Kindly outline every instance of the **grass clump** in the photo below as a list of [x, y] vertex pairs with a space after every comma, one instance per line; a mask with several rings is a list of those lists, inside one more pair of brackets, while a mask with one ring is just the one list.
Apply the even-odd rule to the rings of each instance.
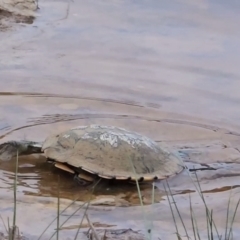
[[[227, 210], [226, 217], [226, 225], [225, 229], [224, 236], [220, 234], [215, 222], [214, 216], [213, 214], [213, 210], [208, 207], [202, 191], [200, 183], [197, 174], [195, 173], [197, 184], [194, 183], [198, 193], [204, 205], [206, 219], [205, 219], [207, 230], [207, 237], [202, 237], [199, 230], [197, 217], [194, 211], [192, 204], [191, 196], [189, 193], [189, 206], [191, 225], [191, 229], [193, 234], [194, 235], [190, 237], [180, 212], [173, 195], [170, 188], [167, 180], [166, 179], [167, 185], [167, 190], [164, 184], [164, 186], [166, 193], [168, 189], [169, 194], [167, 194], [167, 197], [171, 212], [176, 232], [177, 240], [181, 240], [186, 237], [187, 239], [202, 240], [234, 240], [233, 235], [233, 226], [237, 211], [240, 203], [240, 199], [238, 200], [234, 210], [232, 218], [230, 218], [230, 211], [231, 193], [229, 197]], [[174, 212], [170, 198], [171, 198], [178, 216], [180, 219], [181, 224], [185, 232], [185, 236], [181, 236], [178, 229], [179, 229]]]
[[[205, 220], [207, 232], [207, 237], [203, 237], [199, 228], [198, 218], [194, 210], [192, 203], [191, 195], [189, 193], [190, 228], [187, 227], [178, 205], [171, 190], [167, 179], [165, 180], [166, 184], [163, 184], [165, 192], [167, 193], [166, 197], [168, 202], [175, 230], [176, 240], [190, 239], [191, 240], [234, 240], [233, 235], [233, 225], [236, 217], [240, 202], [240, 198], [235, 205], [232, 216], [230, 216], [230, 210], [232, 195], [230, 194], [228, 201], [227, 208], [225, 230], [223, 234], [220, 234], [215, 222], [213, 210], [208, 207], [196, 172], [195, 171], [196, 183], [189, 173], [190, 178], [194, 185], [202, 201], [205, 212]], [[78, 239], [78, 236], [83, 223], [84, 218], [86, 218], [92, 232], [92, 239], [98, 240], [102, 240], [98, 235], [89, 219], [87, 212], [90, 204], [91, 196], [88, 201], [81, 205], [62, 223], [60, 225], [60, 217], [68, 208], [78, 200], [77, 198], [69, 204], [66, 208], [61, 211], [60, 208], [60, 178], [58, 178], [58, 188], [57, 211], [57, 216], [51, 221], [38, 238], [40, 240], [52, 224], [56, 221], [56, 229], [49, 239], [53, 239], [55, 235], [57, 240], [61, 239], [60, 234], [61, 229], [65, 223], [81, 209], [85, 208], [84, 212], [75, 235], [74, 240]], [[21, 239], [17, 225], [17, 192], [18, 170], [18, 155], [17, 153], [14, 183], [13, 190], [14, 188], [14, 206], [12, 227], [8, 220], [8, 226], [6, 226], [1, 215], [0, 217], [8, 234], [8, 240], [12, 240]], [[144, 221], [146, 240], [152, 240], [153, 226], [153, 222], [147, 218], [148, 213], [145, 210], [139, 182], [136, 179], [136, 186], [142, 212], [142, 217]], [[153, 182], [152, 191], [152, 207], [154, 204], [155, 186]], [[99, 180], [92, 188], [92, 193], [99, 182]], [[136, 177], [137, 175], [134, 166], [132, 165], [133, 171]], [[184, 230], [184, 235], [182, 236], [180, 228]]]

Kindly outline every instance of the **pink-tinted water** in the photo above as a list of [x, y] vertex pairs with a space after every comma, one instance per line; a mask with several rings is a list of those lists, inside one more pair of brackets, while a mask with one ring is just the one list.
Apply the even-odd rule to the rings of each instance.
[[[99, 124], [120, 126], [143, 134], [166, 146], [180, 156], [191, 171], [190, 176], [195, 179], [194, 173], [196, 169], [208, 206], [213, 210], [219, 232], [224, 234], [228, 199], [232, 188], [232, 215], [234, 207], [240, 196], [239, 190], [240, 182], [240, 116], [239, 112], [240, 96], [239, 44], [240, 32], [238, 25], [240, 5], [237, 1], [213, 1], [203, 0], [194, 2], [186, 0], [162, 1], [126, 1], [122, 0], [102, 1], [39, 1], [39, 15], [32, 24], [15, 24], [6, 31], [0, 32], [0, 141], [29, 139], [27, 140], [42, 141], [50, 134], [78, 125], [95, 123]], [[88, 201], [89, 196], [99, 204], [101, 199], [112, 206], [93, 207], [88, 210], [91, 221], [112, 225], [116, 228], [130, 228], [143, 231], [152, 227], [152, 239], [177, 239], [168, 202], [164, 192], [163, 182], [156, 183], [155, 196], [155, 204], [140, 207], [136, 188], [132, 186], [110, 185], [102, 184], [92, 196], [88, 189], [81, 188], [74, 183], [71, 176], [60, 171], [55, 170], [39, 156], [30, 156], [19, 159], [19, 169], [17, 215], [17, 224], [22, 232], [31, 239], [37, 239], [57, 213], [58, 176], [60, 176], [61, 210], [78, 197], [80, 201]], [[206, 218], [203, 204], [189, 175], [185, 171], [168, 181], [190, 235], [192, 234], [189, 206], [189, 192], [203, 239], [207, 239]], [[16, 162], [0, 162], [0, 213], [5, 222], [13, 217], [13, 193], [12, 186]], [[69, 229], [60, 231], [61, 239], [73, 239], [85, 210], [81, 210], [65, 224]], [[151, 203], [152, 185], [143, 187], [144, 204]], [[240, 219], [238, 213], [234, 227], [234, 240], [240, 236]], [[61, 223], [79, 206], [80, 202], [73, 204], [60, 219]], [[57, 225], [55, 221], [41, 239], [49, 239]], [[4, 232], [4, 226], [0, 222], [0, 231]], [[184, 236], [183, 228], [179, 226], [182, 236]]]

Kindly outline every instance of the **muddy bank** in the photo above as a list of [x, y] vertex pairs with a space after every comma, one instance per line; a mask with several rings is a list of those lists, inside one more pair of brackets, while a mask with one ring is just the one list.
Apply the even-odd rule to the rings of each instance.
[[[58, 176], [61, 180], [61, 210], [67, 207], [75, 199], [79, 199], [61, 217], [62, 224], [78, 207], [91, 200], [88, 210], [88, 214], [96, 225], [96, 229], [106, 228], [131, 228], [144, 234], [146, 226], [143, 218], [147, 218], [147, 226], [152, 229], [154, 239], [160, 237], [166, 239], [172, 239], [174, 235], [173, 220], [164, 188], [165, 181], [156, 182], [154, 205], [152, 205], [152, 185], [147, 185], [141, 188], [144, 206], [143, 210], [145, 214], [143, 215], [139, 200], [137, 189], [133, 186], [125, 186], [114, 184], [110, 185], [106, 182], [101, 183], [93, 194], [88, 189], [80, 187], [73, 182], [72, 175], [58, 171], [45, 162], [45, 158], [35, 155], [27, 157], [21, 157], [19, 161], [18, 203], [22, 207], [18, 211], [19, 217], [28, 209], [33, 209], [24, 218], [26, 222], [19, 224], [23, 232], [29, 233], [27, 222], [31, 219], [37, 219], [32, 224], [32, 228], [38, 221], [39, 230], [35, 233], [38, 237], [56, 216], [56, 212], [58, 188]], [[158, 123], [158, 127], [153, 125], [152, 137], [161, 135], [161, 139], [155, 139], [159, 144], [163, 144], [180, 156], [188, 168], [189, 174], [187, 170], [168, 180], [169, 186], [189, 232], [192, 237], [190, 203], [191, 199], [203, 239], [207, 234], [203, 200], [199, 197], [196, 173], [209, 209], [213, 209], [219, 233], [224, 234], [225, 229], [227, 209], [226, 207], [231, 195], [231, 206], [230, 215], [232, 218], [239, 196], [239, 168], [240, 154], [237, 147], [240, 138], [236, 132], [231, 134], [229, 130], [217, 127], [213, 130], [208, 126], [186, 126], [184, 130], [184, 138], [181, 132], [171, 131], [177, 123]], [[3, 184], [1, 190], [3, 198], [1, 206], [5, 209], [4, 217], [11, 216], [12, 196], [11, 184], [14, 178], [14, 161], [1, 163]], [[63, 238], [69, 234], [75, 234], [86, 208], [80, 210], [64, 224], [60, 234]], [[73, 125], [80, 120], [67, 123], [63, 122], [48, 125], [53, 132], [61, 126], [66, 128], [68, 124]], [[239, 235], [238, 228], [240, 220], [237, 213], [234, 226], [234, 237]], [[53, 232], [54, 224], [44, 236], [48, 239]], [[32, 216], [32, 212], [37, 211], [41, 209], [41, 215]], [[184, 231], [179, 220], [180, 231], [184, 237]], [[86, 218], [83, 225], [89, 227]], [[37, 130], [42, 125], [31, 128]], [[81, 232], [86, 231], [84, 226]], [[43, 129], [48, 129], [44, 124]], [[123, 127], [125, 121], [121, 121]], [[150, 123], [148, 130], [151, 130]], [[161, 232], [158, 231], [161, 225]]]
[[23, 0], [25, 1], [17, 0], [0, 0], [0, 10], [10, 13], [13, 15], [17, 15], [25, 17], [32, 17], [36, 16], [36, 11], [38, 8], [38, 2], [34, 0]]
[[25, 24], [32, 24], [37, 14], [36, 12], [38, 8], [38, 5], [36, 1], [32, 0], [25, 1], [11, 0], [0, 0], [0, 31], [5, 31], [9, 30], [15, 26], [17, 25], [14, 25], [18, 23]]

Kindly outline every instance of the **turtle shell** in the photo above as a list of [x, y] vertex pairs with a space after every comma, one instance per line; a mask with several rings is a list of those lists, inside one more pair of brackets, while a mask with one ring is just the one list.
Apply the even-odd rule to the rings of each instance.
[[132, 180], [139, 180], [150, 181], [156, 179], [163, 179], [176, 174], [182, 171], [184, 167], [182, 162], [178, 157], [159, 146], [157, 143], [148, 138], [137, 133], [128, 131], [122, 128], [107, 126], [91, 125], [89, 126], [79, 126], [55, 135], [50, 136], [43, 142], [42, 150], [46, 157], [60, 163], [64, 163], [76, 169], [81, 169], [93, 174], [95, 174], [102, 178], [123, 180], [127, 179]]

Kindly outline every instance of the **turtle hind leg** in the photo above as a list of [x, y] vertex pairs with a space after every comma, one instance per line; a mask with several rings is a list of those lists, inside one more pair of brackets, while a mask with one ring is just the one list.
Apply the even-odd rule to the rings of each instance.
[[90, 174], [80, 173], [75, 173], [74, 176], [74, 181], [76, 181], [79, 185], [83, 186], [87, 186], [93, 183], [94, 183], [95, 179], [94, 176], [88, 175]]
[[79, 178], [78, 174], [74, 174], [74, 178], [73, 178], [76, 183], [81, 186], [87, 186], [93, 182], [91, 182], [87, 181], [83, 179]]

